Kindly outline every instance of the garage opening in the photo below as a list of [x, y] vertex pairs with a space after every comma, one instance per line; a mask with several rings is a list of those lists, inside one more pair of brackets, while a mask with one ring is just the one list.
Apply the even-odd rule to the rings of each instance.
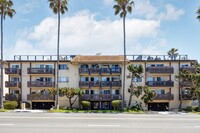
[[153, 111], [168, 111], [169, 109], [169, 103], [165, 102], [167, 103], [162, 102], [164, 103], [148, 103], [148, 110]]
[[52, 108], [55, 104], [54, 102], [32, 102], [32, 109], [48, 109]]

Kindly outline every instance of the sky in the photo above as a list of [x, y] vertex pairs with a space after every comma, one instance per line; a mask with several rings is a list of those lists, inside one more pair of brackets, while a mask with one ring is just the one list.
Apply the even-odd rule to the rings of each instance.
[[[196, 59], [200, 61], [200, 44], [200, 22], [196, 18], [196, 11], [200, 4], [200, 0], [134, 0], [135, 5], [131, 14], [127, 14], [126, 21], [126, 36], [127, 54], [132, 55], [150, 54], [155, 55], [165, 55], [172, 48], [177, 48], [180, 55], [188, 55], [190, 59]], [[95, 55], [100, 52], [103, 55], [123, 55], [123, 33], [122, 20], [118, 15], [114, 15], [113, 5], [115, 4], [113, 0], [69, 0], [68, 7], [68, 12], [61, 16], [60, 52], [63, 55], [74, 55], [78, 54], [83, 55]], [[14, 8], [16, 12], [15, 16], [11, 19], [7, 17], [4, 22], [4, 55], [5, 59], [13, 59], [13, 55], [56, 55], [57, 37], [57, 17], [49, 7], [47, 0], [13, 0], [14, 4]]]

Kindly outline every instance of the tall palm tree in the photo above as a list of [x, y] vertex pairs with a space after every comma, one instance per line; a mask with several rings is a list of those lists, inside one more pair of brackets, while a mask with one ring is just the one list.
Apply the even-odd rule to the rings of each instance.
[[126, 68], [128, 69], [130, 73], [131, 83], [129, 90], [128, 90], [130, 94], [128, 106], [129, 110], [131, 106], [132, 97], [134, 94], [137, 98], [138, 97], [141, 95], [142, 91], [141, 87], [136, 84], [134, 80], [134, 78], [139, 78], [143, 77], [140, 75], [143, 73], [143, 69], [142, 65], [136, 66], [130, 65]]
[[57, 76], [56, 81], [56, 93], [57, 91], [56, 96], [57, 94], [56, 99], [56, 107], [58, 110], [59, 106], [58, 101], [59, 91], [58, 86], [59, 70], [58, 72], [59, 66], [59, 51], [60, 35], [60, 14], [64, 14], [67, 10], [68, 12], [68, 6], [67, 8], [68, 2], [68, 0], [48, 0], [49, 4], [49, 6], [53, 11], [53, 13], [58, 15], [58, 32], [57, 37], [58, 35], [57, 44], [57, 67], [56, 72]]
[[200, 6], [197, 11], [197, 18], [200, 22]]
[[176, 60], [176, 57], [180, 54], [177, 53], [178, 49], [174, 48], [170, 48], [172, 49], [167, 52], [169, 53], [167, 53], [172, 60]]
[[178, 75], [175, 75], [175, 78], [179, 80], [179, 82], [180, 86], [179, 84], [180, 92], [179, 90], [180, 98], [180, 102], [179, 109], [182, 110], [182, 105], [183, 97], [182, 99], [183, 95], [182, 93], [183, 91], [184, 86], [185, 87], [190, 88], [191, 86], [191, 81], [189, 77], [191, 74], [192, 73], [184, 69], [180, 71], [179, 71]]
[[130, 0], [115, 0], [116, 5], [113, 6], [113, 8], [115, 11], [115, 15], [118, 15], [119, 14], [122, 19], [123, 17], [123, 29], [124, 45], [124, 67], [123, 74], [124, 72], [123, 77], [123, 85], [122, 90], [123, 88], [122, 92], [123, 90], [122, 99], [122, 108], [124, 111], [125, 99], [125, 80], [126, 70], [125, 72], [126, 68], [126, 38], [125, 25], [125, 21], [127, 13], [131, 13], [132, 11], [132, 7], [134, 6], [134, 2]]
[[15, 13], [16, 13], [14, 9], [11, 7], [14, 5], [12, 1], [13, 0], [0, 0], [0, 6], [1, 22], [1, 82], [0, 97], [0, 108], [4, 107], [3, 106], [3, 98], [2, 100], [3, 92], [3, 20], [5, 20], [6, 16], [10, 17], [11, 19]]

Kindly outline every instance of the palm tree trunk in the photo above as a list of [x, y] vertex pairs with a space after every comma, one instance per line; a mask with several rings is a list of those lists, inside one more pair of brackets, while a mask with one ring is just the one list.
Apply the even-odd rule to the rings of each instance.
[[1, 82], [0, 97], [0, 108], [3, 108], [3, 12], [2, 10], [1, 17]]
[[200, 98], [198, 98], [198, 110], [200, 113]]
[[123, 86], [122, 90], [123, 88], [122, 92], [123, 90], [122, 97], [122, 109], [124, 112], [125, 100], [125, 82], [126, 68], [126, 40], [125, 25], [125, 16], [123, 16], [123, 28], [124, 42], [124, 63], [123, 78]]
[[57, 47], [57, 64], [56, 75], [57, 73], [56, 82], [56, 95], [57, 93], [56, 100], [56, 108], [59, 109], [59, 105], [58, 101], [59, 93], [58, 85], [59, 73], [59, 49], [60, 35], [60, 3], [57, 5], [59, 6], [58, 9], [58, 32]]
[[183, 102], [182, 97], [182, 86], [180, 89], [180, 102], [179, 109], [181, 112], [182, 108], [182, 100]]
[[128, 107], [129, 110], [131, 107], [132, 96], [133, 96], [132, 92], [130, 92], [129, 102]]

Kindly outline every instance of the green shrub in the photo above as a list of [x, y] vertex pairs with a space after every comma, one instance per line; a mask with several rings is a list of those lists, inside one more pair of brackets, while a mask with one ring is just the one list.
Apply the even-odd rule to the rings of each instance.
[[5, 102], [3, 106], [4, 106], [5, 109], [15, 109], [18, 105], [19, 104], [15, 101], [8, 101], [6, 102]]
[[192, 106], [187, 106], [185, 109], [185, 111], [190, 112], [193, 110]]
[[141, 110], [142, 111], [143, 110], [142, 105], [142, 103], [140, 102], [138, 103], [137, 101], [131, 108], [131, 110], [140, 111]]
[[112, 101], [112, 105], [114, 109], [115, 110], [116, 110], [120, 109], [122, 102], [122, 100], [114, 100]]
[[89, 109], [91, 104], [89, 101], [81, 101], [81, 106], [82, 104], [83, 109]]
[[198, 110], [199, 108], [198, 107], [194, 107], [193, 110], [197, 112], [200, 110]]

